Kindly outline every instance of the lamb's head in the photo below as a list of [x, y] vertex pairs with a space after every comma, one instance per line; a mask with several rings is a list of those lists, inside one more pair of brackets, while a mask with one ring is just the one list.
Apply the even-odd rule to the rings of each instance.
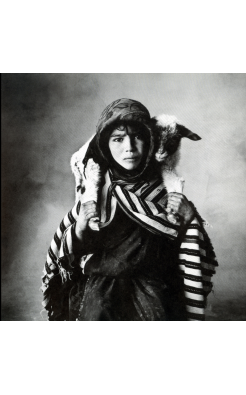
[[196, 134], [192, 132], [181, 124], [176, 117], [164, 114], [151, 118], [152, 130], [154, 134], [156, 142], [155, 157], [156, 161], [161, 163], [171, 168], [175, 168], [178, 162], [179, 158], [179, 150], [180, 146], [181, 138], [186, 137], [194, 141], [202, 139]]

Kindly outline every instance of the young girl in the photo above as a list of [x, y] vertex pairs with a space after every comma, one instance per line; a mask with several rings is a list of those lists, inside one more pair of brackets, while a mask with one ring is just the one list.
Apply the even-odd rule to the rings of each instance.
[[[145, 107], [137, 101], [128, 99], [120, 99], [109, 105], [102, 114], [98, 122], [96, 134], [88, 146], [83, 159], [85, 183], [82, 187], [78, 186], [79, 200], [71, 211], [65, 217], [56, 232], [48, 253], [43, 280], [44, 304], [50, 320], [203, 320], [206, 297], [211, 289], [210, 278], [217, 264], [212, 246], [204, 229], [201, 218], [194, 207], [183, 194], [174, 192], [168, 193], [156, 160], [159, 139], [156, 124]], [[99, 189], [98, 199], [90, 198], [90, 186], [94, 183]], [[176, 150], [182, 136], [178, 135], [175, 143], [169, 144], [169, 153]], [[94, 218], [101, 218], [96, 228], [91, 225]], [[196, 140], [200, 137], [189, 131], [189, 138]], [[169, 215], [171, 211], [177, 220], [171, 221]]]

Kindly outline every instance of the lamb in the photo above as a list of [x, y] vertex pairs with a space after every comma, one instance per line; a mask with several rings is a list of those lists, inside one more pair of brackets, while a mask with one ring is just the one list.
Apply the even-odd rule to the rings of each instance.
[[[158, 163], [161, 176], [168, 193], [173, 192], [183, 193], [185, 179], [182, 177], [178, 177], [176, 170], [180, 157], [180, 152], [181, 138], [186, 137], [192, 140], [196, 141], [201, 139], [201, 137], [192, 132], [181, 124], [176, 117], [164, 114], [151, 118], [152, 129], [157, 141], [157, 148], [155, 154], [155, 159]], [[173, 223], [177, 223], [177, 218], [173, 213], [169, 212], [168, 216], [168, 220]]]

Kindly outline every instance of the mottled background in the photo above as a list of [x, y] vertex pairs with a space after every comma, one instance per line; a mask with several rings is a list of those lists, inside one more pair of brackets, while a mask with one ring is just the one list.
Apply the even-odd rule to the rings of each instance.
[[74, 180], [69, 167], [70, 157], [86, 140], [93, 133], [100, 114], [110, 102], [124, 96], [138, 100], [148, 108], [152, 116], [162, 113], [174, 114], [190, 129], [202, 137], [202, 141], [194, 142], [187, 139], [182, 141], [182, 157], [180, 163], [180, 172], [186, 180], [185, 193], [195, 204], [202, 215], [213, 227], [207, 229], [215, 248], [220, 265], [214, 278], [214, 293], [210, 295], [207, 311], [207, 320], [246, 320], [245, 218], [246, 172], [246, 149], [245, 142], [246, 74], [2, 74], [2, 320], [46, 320], [46, 314], [40, 315], [42, 295], [39, 290], [43, 266], [50, 241], [62, 217], [72, 207], [74, 200]]

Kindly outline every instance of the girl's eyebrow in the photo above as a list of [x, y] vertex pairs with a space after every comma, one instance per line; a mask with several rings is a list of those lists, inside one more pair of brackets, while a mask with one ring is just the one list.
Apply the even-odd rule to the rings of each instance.
[[110, 137], [124, 137], [126, 134], [126, 132], [122, 131], [123, 132], [118, 131], [120, 132], [113, 132]]

